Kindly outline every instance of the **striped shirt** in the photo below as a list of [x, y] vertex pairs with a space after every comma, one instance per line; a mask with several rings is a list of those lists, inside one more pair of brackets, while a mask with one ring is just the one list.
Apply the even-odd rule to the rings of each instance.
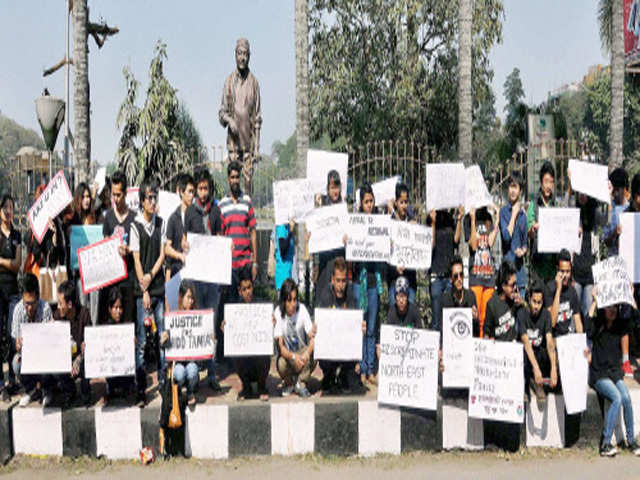
[[250, 236], [250, 231], [255, 229], [256, 225], [256, 220], [253, 207], [249, 196], [244, 194], [235, 203], [229, 194], [219, 201], [219, 207], [221, 212], [222, 230], [222, 234], [232, 239], [234, 248], [232, 262], [232, 269], [236, 270], [252, 263]]

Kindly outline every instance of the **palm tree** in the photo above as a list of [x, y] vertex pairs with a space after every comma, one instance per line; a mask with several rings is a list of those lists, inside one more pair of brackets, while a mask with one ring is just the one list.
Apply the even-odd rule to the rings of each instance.
[[471, 83], [472, 61], [471, 39], [472, 29], [473, 0], [460, 0], [458, 23], [459, 35], [459, 45], [458, 49], [459, 63], [458, 96], [458, 124], [459, 158], [466, 165], [471, 164], [472, 152], [472, 98]]
[[88, 11], [87, 0], [74, 0], [72, 13], [73, 23], [73, 39], [74, 49], [73, 54], [74, 76], [73, 83], [74, 101], [74, 155], [76, 168], [77, 182], [86, 182], [89, 174], [91, 152], [90, 133], [90, 100], [88, 70]]

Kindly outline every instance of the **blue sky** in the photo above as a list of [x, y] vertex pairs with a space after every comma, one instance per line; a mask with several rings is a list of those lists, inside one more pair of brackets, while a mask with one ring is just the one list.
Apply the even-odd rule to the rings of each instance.
[[[120, 34], [110, 38], [100, 51], [90, 38], [90, 71], [92, 114], [92, 154], [101, 164], [113, 160], [119, 136], [115, 123], [117, 111], [126, 91], [121, 69], [128, 64], [141, 84], [140, 98], [144, 97], [148, 69], [155, 43], [160, 38], [168, 44], [168, 61], [165, 73], [189, 108], [205, 143], [210, 146], [224, 144], [226, 135], [217, 118], [224, 78], [236, 67], [233, 54], [236, 38], [246, 36], [251, 42], [251, 68], [260, 81], [263, 110], [262, 151], [269, 153], [274, 140], [284, 141], [295, 130], [295, 61], [293, 0], [258, 0], [229, 2], [197, 0], [182, 2], [163, 0], [89, 0], [91, 20], [98, 21], [101, 17], [120, 29]], [[591, 64], [608, 63], [601, 50], [596, 17], [597, 0], [504, 0], [506, 14], [503, 27], [503, 43], [494, 47], [490, 57], [495, 73], [493, 84], [498, 115], [503, 116], [504, 100], [502, 94], [504, 80], [514, 67], [520, 68], [527, 102], [538, 103], [546, 98], [548, 91], [563, 84], [581, 79]], [[62, 70], [43, 80], [42, 70], [56, 63], [64, 54], [64, 0], [2, 0], [0, 8], [0, 45], [2, 45], [0, 79], [0, 111], [23, 125], [39, 130], [35, 114], [34, 100], [46, 85], [53, 95], [64, 96], [64, 78]]]

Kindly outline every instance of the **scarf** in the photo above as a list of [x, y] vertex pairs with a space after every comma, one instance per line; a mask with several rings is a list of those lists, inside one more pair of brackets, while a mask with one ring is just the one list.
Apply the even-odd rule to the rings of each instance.
[[212, 231], [210, 221], [209, 214], [212, 206], [212, 202], [208, 202], [203, 206], [201, 206], [199, 200], [197, 199], [193, 204], [198, 212], [202, 217], [204, 228], [206, 233], [211, 234]]

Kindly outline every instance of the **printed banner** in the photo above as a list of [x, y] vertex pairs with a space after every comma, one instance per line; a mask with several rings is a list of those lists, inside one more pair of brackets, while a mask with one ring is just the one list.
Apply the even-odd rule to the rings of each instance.
[[469, 388], [473, 379], [473, 339], [472, 308], [443, 308], [442, 312], [442, 350], [444, 370], [442, 376], [442, 387], [447, 388]]
[[421, 225], [406, 222], [396, 221], [392, 221], [391, 236], [391, 254], [389, 263], [394, 266], [401, 267], [412, 270], [428, 269], [431, 267], [432, 253], [432, 228]]
[[273, 308], [271, 304], [254, 304], [234, 303], [236, 304], [225, 304], [224, 311], [225, 328], [224, 335], [224, 356], [273, 356]]
[[132, 322], [128, 324], [86, 327], [84, 331], [85, 347], [84, 360], [85, 378], [105, 378], [121, 376], [131, 376], [135, 374], [135, 326]]
[[51, 180], [45, 189], [32, 205], [27, 214], [28, 221], [31, 229], [39, 244], [42, 242], [48, 228], [48, 224], [49, 220], [55, 217], [68, 205], [72, 202], [72, 195], [66, 180], [63, 170], [60, 170]]
[[169, 332], [169, 338], [165, 352], [166, 361], [193, 361], [209, 359], [213, 357], [214, 351], [214, 310], [200, 310], [198, 311], [180, 311], [164, 313], [165, 330]]
[[391, 240], [391, 220], [389, 216], [381, 215], [352, 214], [348, 216], [347, 232], [348, 238], [346, 248], [346, 261], [388, 262], [390, 258]]
[[354, 361], [360, 361], [362, 357], [362, 342], [363, 334], [362, 330], [363, 314], [361, 310], [332, 309], [324, 309], [316, 308], [314, 315], [315, 322], [317, 326], [317, 332], [314, 345], [314, 359]]
[[79, 267], [82, 285], [83, 295], [118, 282], [127, 277], [127, 270], [125, 261], [118, 252], [118, 248], [122, 243], [122, 237], [118, 236], [113, 236], [77, 250]]

